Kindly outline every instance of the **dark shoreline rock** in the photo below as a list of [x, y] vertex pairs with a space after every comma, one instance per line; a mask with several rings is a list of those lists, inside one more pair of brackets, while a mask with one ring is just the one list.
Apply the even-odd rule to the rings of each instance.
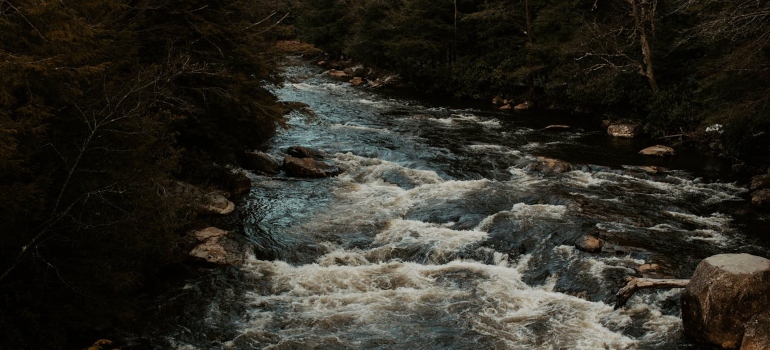
[[740, 345], [747, 330], [746, 326], [753, 318], [770, 310], [770, 260], [760, 257], [747, 254], [720, 254], [702, 260], [681, 296], [682, 314], [684, 332], [696, 341], [710, 344], [724, 348], [735, 349]]

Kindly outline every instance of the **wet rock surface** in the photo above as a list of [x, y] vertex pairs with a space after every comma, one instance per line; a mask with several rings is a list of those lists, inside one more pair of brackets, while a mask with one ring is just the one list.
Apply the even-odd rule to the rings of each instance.
[[239, 265], [243, 264], [244, 258], [244, 252], [241, 246], [238, 242], [231, 238], [229, 232], [214, 227], [210, 227], [202, 230], [191, 232], [191, 235], [200, 242], [189, 254], [190, 256], [204, 260], [210, 263], [221, 265]]
[[268, 154], [258, 151], [241, 154], [240, 161], [241, 166], [245, 169], [267, 174], [278, 174], [280, 171], [281, 164]]
[[289, 156], [284, 159], [283, 167], [288, 175], [293, 177], [314, 178], [322, 178], [335, 176], [341, 173], [342, 171], [338, 166], [330, 165], [322, 161], [311, 158], [298, 158]]
[[654, 146], [648, 147], [640, 151], [639, 154], [650, 156], [663, 157], [672, 156], [676, 153], [674, 149], [670, 147], [661, 145], [656, 145]]
[[633, 138], [638, 136], [639, 130], [639, 126], [634, 124], [613, 124], [608, 126], [607, 133], [611, 136], [621, 138]]
[[749, 254], [721, 254], [704, 259], [698, 266], [681, 298], [684, 332], [697, 341], [731, 349], [740, 346], [747, 324], [758, 315], [770, 309], [770, 260]]

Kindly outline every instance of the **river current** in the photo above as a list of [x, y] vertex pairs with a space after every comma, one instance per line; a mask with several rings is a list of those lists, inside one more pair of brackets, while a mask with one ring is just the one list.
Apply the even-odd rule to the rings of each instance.
[[[646, 158], [636, 154], [644, 141], [611, 139], [602, 130], [565, 115], [503, 112], [445, 105], [382, 94], [329, 79], [319, 69], [299, 64], [287, 68], [288, 83], [274, 91], [283, 100], [307, 103], [314, 114], [291, 113], [289, 126], [270, 143], [268, 153], [281, 156], [288, 146], [300, 145], [327, 151], [327, 161], [346, 169], [340, 176], [326, 179], [301, 179], [252, 175], [253, 191], [240, 200], [233, 231], [243, 234], [256, 247], [243, 266], [211, 271], [164, 297], [163, 303], [176, 305], [177, 315], [159, 317], [152, 326], [157, 331], [143, 338], [161, 349], [698, 349], [681, 334], [679, 290], [639, 291], [622, 310], [613, 310], [614, 295], [626, 276], [641, 276], [640, 265], [654, 264], [644, 275], [665, 278], [688, 278], [701, 258], [724, 252], [763, 252], [767, 249], [746, 235], [730, 212], [745, 203], [745, 188], [718, 180], [722, 163], [709, 157], [680, 155], [671, 159]], [[544, 172], [533, 165], [541, 155], [571, 162], [573, 170], [561, 173]], [[587, 234], [604, 240], [602, 252], [589, 253], [577, 249], [574, 242]], [[555, 123], [572, 125], [568, 131], [553, 132], [542, 129]]]

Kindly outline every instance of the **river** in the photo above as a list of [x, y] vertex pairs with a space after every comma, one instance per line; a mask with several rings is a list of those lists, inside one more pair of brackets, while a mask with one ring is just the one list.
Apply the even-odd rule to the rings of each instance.
[[[212, 270], [163, 296], [163, 305], [174, 305], [172, 315], [161, 312], [136, 343], [166, 349], [698, 349], [682, 335], [677, 290], [639, 291], [623, 310], [613, 310], [614, 295], [627, 275], [642, 275], [637, 270], [642, 264], [656, 264], [647, 274], [657, 277], [688, 278], [701, 258], [723, 252], [765, 253], [768, 248], [735, 220], [733, 212], [745, 204], [746, 189], [724, 180], [724, 162], [698, 154], [682, 154], [669, 159], [647, 158], [636, 153], [650, 141], [612, 139], [601, 129], [576, 117], [552, 112], [500, 112], [386, 95], [329, 79], [318, 68], [297, 64], [287, 68], [288, 83], [274, 91], [282, 100], [305, 102], [316, 114], [291, 113], [289, 124], [270, 144], [268, 152], [280, 156], [288, 146], [301, 145], [326, 151], [329, 159], [347, 171], [330, 179], [301, 179], [252, 175], [253, 191], [239, 201], [233, 231], [244, 234], [256, 247], [242, 267]], [[571, 162], [574, 171], [547, 173], [533, 167], [540, 155]], [[574, 242], [587, 234], [604, 239], [604, 250], [593, 254], [576, 249]], [[545, 125], [570, 124], [572, 129], [561, 132], [543, 131]]]

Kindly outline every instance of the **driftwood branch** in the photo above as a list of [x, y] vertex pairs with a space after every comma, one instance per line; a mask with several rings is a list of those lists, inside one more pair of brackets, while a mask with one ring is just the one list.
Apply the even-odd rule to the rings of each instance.
[[690, 279], [658, 279], [638, 278], [632, 277], [628, 279], [628, 283], [616, 293], [617, 299], [614, 307], [616, 310], [624, 306], [626, 303], [637, 290], [644, 289], [660, 289], [685, 288], [689, 283]]

